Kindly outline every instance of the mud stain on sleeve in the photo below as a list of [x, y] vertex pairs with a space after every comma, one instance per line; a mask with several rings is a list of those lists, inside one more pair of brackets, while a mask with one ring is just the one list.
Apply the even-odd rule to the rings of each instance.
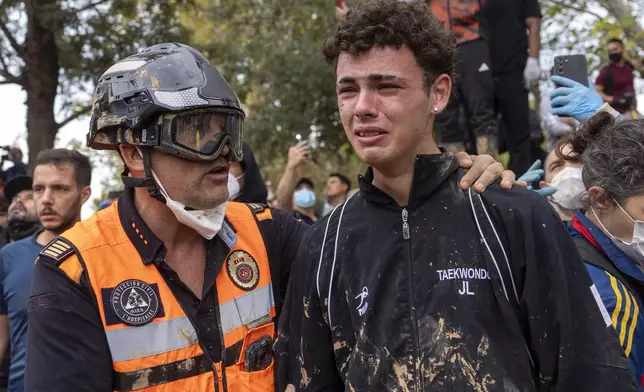
[[428, 353], [429, 357], [423, 366], [422, 374], [429, 383], [436, 382], [441, 383], [441, 376], [445, 377], [453, 383], [462, 380], [468, 384], [472, 391], [479, 392], [489, 392], [489, 386], [497, 383], [490, 374], [481, 374], [482, 361], [478, 359], [488, 354], [489, 346], [489, 339], [484, 334], [476, 348], [476, 352], [468, 351], [464, 335], [458, 326], [448, 326], [446, 320], [442, 317], [437, 320], [431, 318], [424, 320], [422, 325], [427, 329], [428, 335], [434, 344]]
[[306, 369], [303, 368], [305, 367], [301, 367], [300, 372], [301, 372], [300, 387], [302, 388], [307, 388], [311, 380], [308, 376]]
[[334, 351], [337, 351], [343, 348], [347, 347], [347, 343], [344, 341], [336, 341], [335, 343], [334, 341], [333, 347]]
[[298, 359], [300, 366], [300, 387], [302, 388], [306, 388], [310, 384], [311, 380], [304, 366], [303, 359], [301, 355], [298, 355], [297, 359]]
[[492, 385], [496, 383], [489, 374], [485, 375], [480, 381], [478, 380], [477, 373], [473, 365], [465, 358], [460, 354], [456, 353], [450, 358], [450, 362], [454, 363], [458, 362], [460, 365], [460, 369], [462, 374], [466, 379], [468, 384], [474, 392], [489, 392], [488, 385]]
[[404, 391], [409, 391], [407, 384], [408, 380], [410, 376], [406, 364], [402, 364], [394, 363], [393, 368], [395, 374], [397, 378], [398, 384], [402, 389]]
[[483, 335], [479, 344], [477, 351], [480, 357], [481, 356], [486, 356], [489, 348], [489, 341], [486, 335]]

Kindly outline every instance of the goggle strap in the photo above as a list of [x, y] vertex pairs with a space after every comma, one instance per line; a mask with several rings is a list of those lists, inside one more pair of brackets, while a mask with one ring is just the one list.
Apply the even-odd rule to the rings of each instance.
[[129, 174], [130, 172], [126, 165], [121, 175], [121, 178], [124, 186], [135, 188], [147, 188], [149, 195], [154, 198], [165, 204], [166, 200], [162, 195], [159, 188], [153, 178], [151, 168], [151, 159], [150, 148], [142, 148], [142, 153], [144, 165], [144, 178], [130, 177]]

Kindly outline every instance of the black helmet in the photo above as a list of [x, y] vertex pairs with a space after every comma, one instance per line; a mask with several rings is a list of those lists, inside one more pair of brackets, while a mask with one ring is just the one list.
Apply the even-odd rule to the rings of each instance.
[[128, 144], [159, 149], [186, 159], [197, 160], [215, 160], [222, 152], [227, 144], [234, 160], [242, 160], [242, 128], [244, 114], [236, 94], [215, 68], [196, 49], [177, 43], [165, 43], [152, 46], [135, 55], [126, 58], [113, 65], [100, 77], [95, 91], [87, 146], [96, 149], [117, 149], [119, 144]]

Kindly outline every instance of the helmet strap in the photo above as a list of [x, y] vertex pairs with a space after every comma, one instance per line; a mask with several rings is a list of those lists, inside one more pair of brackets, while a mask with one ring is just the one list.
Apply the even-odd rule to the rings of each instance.
[[147, 188], [149, 195], [165, 204], [166, 201], [162, 194], [152, 175], [151, 162], [151, 148], [141, 146], [141, 149], [144, 166], [144, 177], [142, 178], [133, 177], [129, 176], [130, 171], [126, 164], [124, 170], [121, 174], [121, 178], [124, 186], [136, 188], [138, 187], [143, 188]]

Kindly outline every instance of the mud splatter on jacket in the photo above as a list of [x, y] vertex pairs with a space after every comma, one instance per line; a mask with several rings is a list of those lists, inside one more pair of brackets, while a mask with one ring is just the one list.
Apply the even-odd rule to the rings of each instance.
[[300, 391], [638, 391], [612, 326], [607, 325], [590, 290], [592, 283], [567, 232], [547, 202], [533, 192], [521, 189], [505, 191], [494, 185], [481, 196], [508, 255], [520, 302], [516, 312], [499, 291], [499, 275], [485, 263], [481, 239], [466, 195], [457, 184], [461, 175], [457, 160], [448, 155], [418, 156], [410, 201], [403, 209], [391, 198], [373, 185], [371, 169], [360, 180], [360, 192], [311, 228], [303, 240], [292, 274], [277, 341], [280, 390], [290, 381]]

